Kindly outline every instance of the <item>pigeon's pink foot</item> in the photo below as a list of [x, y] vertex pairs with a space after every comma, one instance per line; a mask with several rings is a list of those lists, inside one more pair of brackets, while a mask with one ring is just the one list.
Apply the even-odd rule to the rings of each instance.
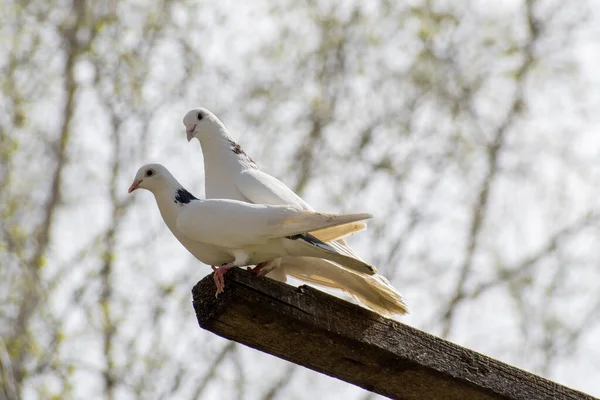
[[262, 270], [267, 266], [269, 262], [263, 262], [258, 264], [250, 271], [259, 276], [262, 275], [263, 275]]
[[214, 267], [215, 269], [213, 276], [214, 281], [217, 288], [216, 292], [215, 297], [219, 297], [217, 296], [224, 291], [225, 282], [224, 281], [224, 275], [230, 268], [234, 267], [233, 265], [229, 264], [225, 264], [225, 265], [218, 267]]
[[211, 267], [214, 273], [214, 271], [217, 271], [218, 267], [217, 267], [213, 265], [211, 265]]
[[268, 274], [270, 272], [277, 267], [278, 264], [275, 261], [271, 260], [272, 261], [268, 261], [257, 264], [256, 267], [251, 270], [254, 273], [258, 276], [264, 276]]

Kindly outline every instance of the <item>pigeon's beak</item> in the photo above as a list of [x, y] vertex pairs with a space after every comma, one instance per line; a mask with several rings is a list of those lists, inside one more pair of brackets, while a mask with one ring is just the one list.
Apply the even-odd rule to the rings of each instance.
[[139, 180], [134, 180], [130, 187], [129, 186], [128, 193], [130, 193], [137, 189], [141, 183], [143, 181]]
[[196, 125], [194, 124], [193, 126], [187, 129], [186, 128], [187, 139], [189, 143], [192, 139], [193, 139], [195, 135], [195, 131]]

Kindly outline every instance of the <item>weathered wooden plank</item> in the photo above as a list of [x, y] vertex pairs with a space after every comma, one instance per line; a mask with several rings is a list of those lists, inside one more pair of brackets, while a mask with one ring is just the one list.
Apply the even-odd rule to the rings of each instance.
[[504, 399], [527, 400], [550, 399], [594, 399], [592, 397], [472, 351], [393, 320], [384, 318], [375, 313], [307, 286], [295, 287], [270, 280], [237, 268], [227, 272], [225, 292], [216, 298], [212, 275], [206, 277], [192, 289], [194, 306], [200, 326], [218, 335], [391, 398], [411, 400], [432, 399]]

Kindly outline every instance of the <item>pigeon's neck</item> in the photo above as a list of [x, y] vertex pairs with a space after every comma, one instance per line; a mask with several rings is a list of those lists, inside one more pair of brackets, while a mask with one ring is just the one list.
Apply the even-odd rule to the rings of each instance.
[[256, 164], [245, 152], [241, 147], [223, 126], [219, 126], [217, 131], [210, 135], [205, 135], [199, 138], [203, 151], [205, 163], [205, 167], [218, 166], [238, 169], [259, 169]]
[[240, 200], [244, 200], [234, 187], [233, 183], [240, 173], [249, 169], [258, 169], [258, 167], [254, 162], [244, 151], [228, 132], [223, 127], [218, 134], [214, 134], [200, 139], [204, 160], [205, 182], [205, 192], [207, 198], [228, 198]]
[[171, 231], [173, 232], [176, 227], [177, 219], [182, 207], [194, 200], [199, 200], [189, 192], [178, 182], [175, 179], [172, 184], [153, 192], [160, 212], [165, 222]]

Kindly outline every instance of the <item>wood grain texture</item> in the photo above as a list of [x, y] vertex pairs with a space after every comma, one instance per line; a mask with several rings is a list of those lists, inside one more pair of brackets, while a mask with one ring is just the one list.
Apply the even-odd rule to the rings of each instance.
[[391, 398], [411, 400], [432, 399], [504, 399], [527, 400], [550, 399], [595, 399], [590, 396], [529, 373], [423, 332], [307, 286], [293, 287], [235, 268], [225, 274], [225, 292], [215, 299], [216, 289], [211, 274], [201, 281], [192, 289], [194, 309], [201, 327], [223, 337]]

